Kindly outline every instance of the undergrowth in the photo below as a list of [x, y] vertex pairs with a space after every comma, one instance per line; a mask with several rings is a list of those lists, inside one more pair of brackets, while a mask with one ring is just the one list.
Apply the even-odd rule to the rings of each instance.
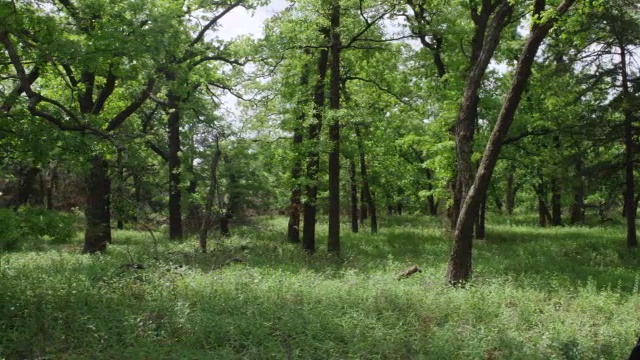
[[[13, 359], [401, 359], [621, 359], [627, 356], [640, 330], [636, 314], [640, 311], [638, 255], [625, 250], [623, 229], [574, 227], [543, 229], [503, 222], [488, 228], [488, 239], [474, 242], [474, 280], [464, 289], [453, 289], [443, 282], [450, 246], [438, 220], [415, 217], [384, 218], [379, 235], [366, 232], [352, 234], [344, 227], [342, 256], [329, 256], [323, 248], [327, 227], [319, 226], [319, 252], [313, 256], [303, 255], [298, 245], [285, 242], [286, 221], [282, 218], [264, 218], [249, 226], [234, 229], [234, 236], [227, 239], [211, 239], [211, 252], [203, 254], [196, 252], [193, 238], [178, 244], [159, 237], [159, 260], [154, 260], [153, 241], [148, 233], [116, 230], [107, 254], [95, 256], [79, 255], [80, 244], [49, 244], [38, 251], [6, 253], [0, 256], [0, 358]], [[397, 272], [416, 263], [424, 271], [399, 281]]]

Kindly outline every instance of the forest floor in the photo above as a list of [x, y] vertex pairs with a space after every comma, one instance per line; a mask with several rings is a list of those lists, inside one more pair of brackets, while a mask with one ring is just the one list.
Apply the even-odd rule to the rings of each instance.
[[[326, 254], [325, 223], [318, 228], [318, 253], [312, 257], [302, 254], [298, 245], [285, 242], [286, 218], [260, 218], [250, 226], [234, 228], [231, 239], [210, 239], [211, 251], [206, 254], [195, 252], [196, 239], [175, 243], [159, 237], [159, 261], [154, 260], [153, 241], [149, 233], [117, 230], [106, 255], [88, 256], [79, 254], [79, 238], [66, 245], [39, 244], [36, 249], [0, 254], [0, 359], [470, 359], [626, 359], [640, 332], [640, 292], [639, 254], [625, 250], [623, 227], [589, 227], [535, 228], [533, 218], [489, 218], [486, 240], [474, 242], [474, 280], [464, 289], [453, 289], [445, 284], [444, 277], [450, 246], [439, 219], [406, 216], [383, 218], [379, 234], [351, 233], [345, 223], [341, 257]], [[423, 271], [400, 281], [397, 273], [414, 263]], [[144, 269], [124, 265], [133, 263], [142, 264]]]

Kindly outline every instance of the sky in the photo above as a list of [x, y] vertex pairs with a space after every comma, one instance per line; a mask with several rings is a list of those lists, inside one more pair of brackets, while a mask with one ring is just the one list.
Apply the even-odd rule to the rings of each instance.
[[272, 0], [268, 6], [260, 7], [254, 11], [250, 12], [243, 8], [236, 8], [222, 18], [220, 22], [221, 26], [217, 31], [216, 35], [225, 40], [229, 40], [241, 35], [251, 35], [259, 38], [262, 34], [264, 21], [282, 10], [291, 3], [284, 0]]

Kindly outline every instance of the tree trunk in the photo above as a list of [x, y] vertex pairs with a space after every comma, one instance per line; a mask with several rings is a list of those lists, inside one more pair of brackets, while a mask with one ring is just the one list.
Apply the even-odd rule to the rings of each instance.
[[358, 145], [360, 162], [360, 170], [364, 200], [362, 200], [367, 202], [370, 219], [370, 227], [372, 233], [377, 233], [378, 229], [377, 218], [377, 212], [371, 189], [369, 185], [367, 171], [366, 161], [364, 149], [364, 145], [360, 129], [358, 125], [355, 126], [355, 131]]
[[340, 24], [340, 5], [338, 0], [333, 0], [331, 7], [331, 16], [330, 21], [331, 29], [330, 34], [331, 38], [329, 50], [331, 59], [330, 64], [331, 74], [330, 79], [329, 102], [330, 109], [333, 109], [332, 119], [329, 130], [329, 138], [331, 145], [331, 149], [329, 153], [329, 192], [328, 199], [329, 203], [328, 224], [328, 251], [331, 253], [340, 253], [340, 177], [340, 120], [338, 114], [340, 107], [340, 90], [341, 86], [340, 63], [341, 42], [339, 30]]
[[634, 167], [635, 156], [634, 151], [634, 118], [630, 105], [632, 95], [630, 92], [627, 68], [627, 57], [626, 48], [621, 41], [619, 45], [621, 59], [622, 91], [623, 98], [625, 102], [624, 109], [624, 135], [625, 153], [624, 157], [625, 171], [625, 200], [624, 198], [627, 235], [627, 247], [631, 249], [637, 248], [638, 244], [637, 240], [636, 227], [637, 200], [635, 198], [635, 190]]
[[397, 204], [396, 209], [397, 209], [397, 213], [400, 217], [402, 215], [403, 211], [403, 205], [401, 201], [400, 200]]
[[209, 186], [207, 192], [206, 201], [204, 210], [203, 219], [199, 234], [199, 246], [201, 252], [206, 253], [207, 251], [207, 238], [209, 229], [211, 225], [211, 220], [214, 212], [213, 210], [214, 204], [218, 207], [216, 213], [220, 213], [219, 204], [216, 204], [218, 184], [217, 175], [217, 170], [221, 156], [221, 152], [219, 146], [218, 140], [216, 137], [216, 149], [212, 157], [209, 176], [210, 180]]
[[85, 210], [86, 226], [85, 234], [84, 253], [93, 253], [106, 251], [107, 244], [111, 242], [110, 211], [110, 182], [107, 171], [107, 162], [102, 157], [94, 156], [91, 160], [91, 169], [86, 177], [87, 197], [87, 201]]
[[515, 170], [512, 166], [509, 170], [509, 173], [507, 177], [506, 201], [506, 211], [509, 216], [513, 215], [513, 212], [515, 205], [516, 190], [514, 182], [514, 172]]
[[[120, 147], [117, 150], [117, 157], [116, 162], [118, 179], [117, 188], [117, 198], [118, 202], [123, 202], [125, 197], [124, 190], [124, 183], [125, 181], [123, 161], [123, 151]], [[117, 229], [122, 230], [124, 229], [124, 224], [123, 215], [120, 210], [116, 212], [117, 220]], [[117, 204], [116, 209], [122, 209], [122, 204]]]
[[41, 172], [41, 169], [37, 167], [30, 167], [25, 171], [20, 172], [20, 180], [17, 197], [15, 203], [15, 207], [16, 209], [21, 206], [26, 205], [31, 197], [32, 197], [38, 176]]
[[368, 203], [366, 200], [366, 196], [365, 191], [363, 186], [361, 186], [360, 197], [361, 201], [360, 210], [360, 225], [364, 225], [365, 220], [369, 219], [368, 218]]
[[[488, 66], [499, 43], [502, 30], [507, 19], [511, 15], [512, 6], [508, 0], [503, 0], [496, 6], [482, 6], [480, 14], [472, 10], [472, 18], [475, 24], [475, 29], [472, 41], [472, 51], [470, 61], [471, 66], [467, 78], [455, 128], [457, 171], [454, 195], [454, 204], [462, 204], [474, 180], [475, 171], [472, 159], [473, 149], [473, 141], [477, 119], [480, 87]], [[457, 224], [461, 209], [454, 205], [451, 216], [452, 224]]]
[[541, 227], [545, 227], [552, 223], [552, 215], [547, 205], [547, 193], [545, 189], [544, 182], [542, 176], [538, 185], [534, 186], [534, 190], [537, 195], [538, 199], [538, 206], [539, 224]]
[[[510, 89], [506, 96], [501, 110], [485, 149], [473, 183], [463, 201], [455, 230], [453, 246], [447, 270], [446, 277], [449, 282], [455, 286], [463, 285], [470, 279], [472, 267], [472, 247], [473, 225], [481, 200], [485, 197], [491, 176], [497, 162], [502, 143], [507, 134], [521, 99], [522, 94], [531, 74], [531, 68], [534, 62], [536, 54], [540, 45], [552, 27], [556, 18], [554, 17], [543, 22], [534, 24], [518, 60]], [[575, 0], [564, 0], [557, 10], [560, 15], [567, 11]], [[534, 5], [534, 16], [538, 14], [544, 10], [544, 1], [537, 0]]]
[[[294, 158], [291, 172], [293, 187], [290, 198], [289, 213], [289, 218], [287, 234], [287, 238], [289, 242], [296, 243], [300, 243], [300, 214], [302, 206], [302, 191], [300, 181], [302, 174], [302, 161], [300, 155], [301, 147], [303, 140], [303, 128], [306, 116], [303, 109], [305, 102], [301, 101], [298, 108], [299, 113], [293, 130], [292, 147]], [[305, 91], [309, 82], [309, 65], [307, 62], [303, 67], [303, 71], [299, 83], [300, 89]]]
[[168, 158], [169, 180], [169, 238], [175, 240], [181, 239], [183, 235], [182, 222], [181, 197], [181, 192], [180, 185], [181, 181], [180, 138], [180, 99], [178, 95], [170, 92], [168, 95], [168, 99], [170, 111], [168, 118]]
[[485, 225], [486, 219], [486, 197], [482, 200], [481, 204], [476, 221], [475, 228], [475, 238], [478, 239], [485, 239], [486, 235]]
[[356, 163], [354, 159], [351, 159], [349, 165], [350, 183], [351, 223], [351, 229], [353, 233], [358, 233], [359, 229], [358, 218], [358, 197], [356, 171]]
[[302, 248], [307, 252], [311, 254], [315, 253], [315, 239], [316, 213], [318, 186], [319, 157], [318, 146], [323, 117], [323, 109], [325, 101], [325, 89], [324, 82], [326, 77], [328, 62], [328, 51], [324, 49], [320, 50], [317, 69], [318, 73], [317, 81], [314, 87], [314, 93], [313, 97], [314, 105], [314, 118], [308, 126], [308, 137], [310, 144], [310, 149], [307, 154], [306, 173], [307, 178], [306, 193], [306, 197], [304, 201], [304, 208], [303, 237]]
[[575, 185], [574, 192], [574, 200], [571, 211], [570, 223], [573, 225], [578, 224], [584, 224], [584, 200], [586, 192], [584, 178], [582, 175], [584, 168], [584, 162], [582, 156], [577, 157], [575, 167], [577, 184]]
[[551, 182], [552, 194], [552, 217], [551, 226], [562, 226], [562, 214], [561, 193], [558, 178], [554, 177]]
[[437, 216], [438, 214], [438, 210], [437, 208], [438, 206], [434, 196], [432, 193], [433, 189], [432, 180], [433, 182], [433, 175], [431, 170], [427, 168], [425, 168], [425, 174], [427, 181], [427, 189], [429, 193], [427, 196], [428, 211], [430, 216]]
[[46, 190], [47, 202], [47, 209], [49, 210], [53, 210], [54, 208], [54, 196], [58, 181], [58, 176], [57, 165], [56, 165], [51, 169], [51, 173], [49, 177], [48, 185]]

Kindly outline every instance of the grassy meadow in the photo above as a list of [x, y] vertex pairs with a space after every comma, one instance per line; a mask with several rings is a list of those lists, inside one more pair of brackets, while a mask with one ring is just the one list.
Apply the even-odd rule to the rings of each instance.
[[[625, 249], [623, 226], [535, 228], [535, 218], [489, 218], [486, 240], [474, 242], [474, 279], [466, 289], [453, 289], [443, 282], [450, 246], [439, 219], [406, 216], [382, 219], [380, 234], [350, 233], [345, 223], [341, 257], [328, 256], [325, 249], [326, 223], [319, 226], [318, 253], [312, 257], [302, 254], [297, 245], [285, 242], [286, 218], [260, 218], [251, 225], [234, 229], [231, 239], [210, 239], [211, 251], [206, 254], [197, 253], [195, 238], [176, 244], [159, 235], [158, 261], [154, 260], [153, 241], [148, 232], [117, 231], [106, 255], [93, 256], [79, 255], [80, 238], [66, 244], [38, 244], [31, 249], [0, 254], [0, 358], [11, 359], [625, 359], [640, 333], [639, 256]], [[397, 272], [416, 263], [423, 272], [398, 281]], [[122, 265], [133, 262], [145, 265], [143, 270]]]

